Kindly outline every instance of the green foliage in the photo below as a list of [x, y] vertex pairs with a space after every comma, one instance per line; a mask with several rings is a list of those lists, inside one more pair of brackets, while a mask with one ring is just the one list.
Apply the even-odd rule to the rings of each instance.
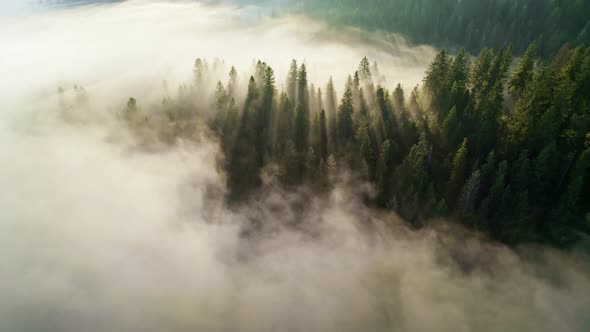
[[468, 142], [466, 138], [463, 141], [463, 142], [457, 151], [453, 159], [451, 175], [448, 182], [447, 187], [447, 201], [453, 206], [456, 200], [460, 190], [464, 183], [465, 179], [467, 175], [468, 168], [468, 155], [467, 146]]
[[306, 151], [308, 143], [307, 138], [308, 140], [308, 122], [307, 115], [302, 106], [300, 104], [296, 110], [295, 116], [294, 133], [295, 131], [294, 140], [297, 152], [302, 152]]
[[353, 138], [354, 134], [353, 115], [354, 110], [353, 105], [353, 97], [351, 88], [349, 86], [345, 92], [338, 110], [338, 119], [337, 130], [339, 138], [339, 143], [344, 146], [351, 142]]
[[536, 39], [539, 52], [543, 56], [549, 56], [567, 42], [577, 45], [590, 44], [590, 1], [518, 0], [507, 1], [501, 0], [374, 0], [301, 0], [293, 2], [296, 9], [311, 16], [340, 25], [349, 25], [371, 29], [377, 29], [401, 33], [415, 43], [433, 44], [439, 47], [464, 48], [473, 53], [484, 47], [502, 48], [506, 46], [507, 41], [511, 41], [518, 53], [524, 52], [528, 45]]
[[298, 88], [297, 92], [298, 106], [301, 106], [305, 112], [308, 112], [309, 106], [309, 96], [307, 76], [307, 72], [305, 64], [302, 64], [299, 71], [298, 76]]
[[326, 88], [326, 98], [327, 121], [327, 125], [329, 141], [329, 145], [335, 146], [337, 141], [337, 97], [332, 77], [330, 77], [329, 81]]
[[[510, 69], [511, 49], [485, 49], [471, 62], [464, 51], [454, 55], [441, 50], [426, 73], [423, 87], [413, 87], [408, 99], [400, 83], [391, 92], [372, 81], [379, 76], [377, 66], [364, 57], [355, 74], [349, 77], [338, 104], [333, 79], [329, 80], [323, 92], [308, 82], [306, 66], [292, 61], [284, 91], [277, 90], [273, 68], [258, 60], [244, 97], [240, 95], [236, 70], [231, 68], [227, 87], [217, 81], [214, 89], [207, 89], [208, 68], [204, 59], [195, 62], [195, 89], [180, 86], [177, 100], [166, 96], [160, 110], [141, 109], [134, 98], [129, 99], [120, 116], [144, 144], [153, 136], [173, 145], [177, 138], [195, 139], [199, 122], [206, 124], [210, 133], [219, 137], [231, 200], [238, 201], [248, 198], [262, 183], [261, 172], [278, 168], [278, 181], [285, 186], [309, 185], [314, 191], [329, 191], [339, 179], [339, 171], [350, 170], [360, 180], [373, 184], [377, 194], [366, 203], [397, 212], [415, 227], [423, 226], [430, 218], [449, 217], [489, 233], [498, 239], [511, 243], [522, 241], [545, 241], [564, 244], [575, 239], [575, 234], [590, 231], [587, 222], [590, 204], [590, 48], [562, 48], [551, 63], [536, 59], [533, 44], [514, 69]], [[208, 98], [208, 110], [198, 108], [202, 98]]]
[[465, 217], [474, 211], [477, 198], [478, 198], [480, 188], [481, 180], [481, 174], [479, 170], [474, 171], [465, 184], [458, 199], [457, 209], [460, 214]]
[[297, 93], [298, 71], [298, 67], [297, 62], [296, 60], [292, 60], [288, 74], [286, 89], [287, 97], [288, 95], [289, 100], [294, 101], [295, 101], [297, 97]]
[[535, 59], [536, 51], [536, 43], [533, 42], [527, 49], [523, 56], [520, 60], [517, 66], [513, 72], [512, 77], [509, 84], [509, 92], [514, 95], [518, 96], [524, 91], [528, 83], [532, 80], [534, 72]]
[[320, 132], [319, 134], [320, 138], [319, 147], [320, 155], [321, 159], [325, 161], [327, 159], [328, 155], [328, 135], [327, 124], [326, 115], [324, 110], [322, 110], [320, 114], [320, 123], [319, 128]]

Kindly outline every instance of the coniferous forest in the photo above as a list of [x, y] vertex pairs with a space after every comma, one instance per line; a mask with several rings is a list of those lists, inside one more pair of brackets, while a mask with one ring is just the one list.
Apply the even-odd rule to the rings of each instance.
[[[286, 189], [308, 184], [319, 193], [328, 191], [341, 170], [351, 170], [358, 179], [372, 184], [376, 191], [366, 199], [366, 204], [397, 213], [417, 229], [435, 218], [448, 217], [507, 243], [542, 242], [565, 245], [575, 240], [578, 234], [590, 231], [590, 48], [564, 46], [548, 60], [539, 59], [536, 43], [532, 43], [520, 58], [514, 59], [512, 48], [484, 49], [474, 58], [463, 50], [453, 55], [444, 50], [437, 54], [426, 71], [421, 86], [380, 86], [378, 63], [372, 63], [365, 57], [350, 75], [339, 96], [332, 80], [320, 86], [308, 83], [306, 64], [292, 60], [284, 90], [278, 89], [273, 69], [269, 64], [259, 61], [247, 83], [246, 95], [241, 97], [237, 71], [232, 66], [226, 82], [218, 81], [214, 88], [209, 80], [209, 67], [206, 60], [197, 59], [194, 65], [194, 85], [182, 87], [178, 99], [166, 98], [158, 109], [145, 113], [134, 98], [130, 99], [124, 114], [131, 127], [152, 133], [146, 137], [172, 142], [179, 137], [191, 137], [196, 129], [195, 118], [201, 116], [222, 145], [230, 202], [246, 201], [262, 182], [262, 173], [272, 170]], [[214, 112], [201, 112], [196, 105], [203, 99], [209, 100]], [[215, 67], [223, 66], [217, 60]]]
[[417, 43], [433, 44], [439, 47], [465, 48], [469, 52], [477, 54], [484, 47], [500, 48], [512, 45], [516, 52], [523, 53], [531, 42], [536, 41], [539, 55], [550, 58], [565, 42], [575, 46], [590, 43], [590, 1], [528, 0], [514, 0], [510, 1], [498, 0], [371, 0], [360, 1], [350, 0], [305, 0], [292, 3], [293, 10], [341, 25], [351, 25], [363, 28], [376, 29], [397, 32]]
[[0, 332], [590, 332], [590, 0], [0, 0], [0, 257]]

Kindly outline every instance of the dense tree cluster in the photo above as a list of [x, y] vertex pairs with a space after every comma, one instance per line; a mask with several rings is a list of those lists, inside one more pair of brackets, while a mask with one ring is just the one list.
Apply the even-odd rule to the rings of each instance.
[[546, 56], [556, 51], [567, 41], [577, 45], [590, 43], [590, 2], [581, 0], [564, 1], [560, 0], [378, 0], [301, 0], [293, 3], [298, 10], [315, 17], [339, 24], [351, 25], [365, 28], [386, 30], [402, 33], [414, 42], [432, 44], [441, 47], [462, 47], [472, 52], [477, 52], [483, 47], [505, 48], [507, 39], [512, 42], [516, 52], [524, 51], [533, 40], [537, 40], [540, 54]]
[[535, 44], [531, 44], [516, 66], [512, 66], [511, 49], [484, 49], [473, 59], [464, 50], [453, 56], [443, 50], [436, 56], [426, 73], [422, 87], [415, 87], [407, 93], [399, 83], [392, 91], [373, 82], [376, 67], [363, 58], [356, 72], [348, 77], [342, 95], [338, 96], [332, 79], [321, 89], [308, 82], [306, 66], [293, 60], [282, 92], [278, 90], [273, 68], [258, 60], [245, 90], [237, 88], [240, 81], [234, 68], [230, 70], [227, 83], [219, 82], [213, 90], [206, 79], [219, 63], [210, 68], [204, 60], [196, 60], [193, 86], [181, 86], [177, 98], [166, 97], [156, 112], [145, 113], [135, 99], [130, 99], [123, 117], [133, 128], [150, 127], [162, 141], [172, 142], [179, 137], [193, 137], [200, 120], [218, 136], [224, 155], [231, 200], [243, 200], [261, 185], [261, 174], [270, 169], [278, 169], [279, 182], [288, 188], [305, 184], [317, 192], [327, 192], [336, 180], [340, 170], [349, 170], [374, 186], [377, 194], [367, 198], [367, 204], [395, 211], [416, 227], [439, 217], [450, 217], [507, 242], [540, 241], [567, 244], [576, 234], [589, 231], [590, 193], [590, 48], [563, 48], [549, 61], [542, 63], [537, 57]]

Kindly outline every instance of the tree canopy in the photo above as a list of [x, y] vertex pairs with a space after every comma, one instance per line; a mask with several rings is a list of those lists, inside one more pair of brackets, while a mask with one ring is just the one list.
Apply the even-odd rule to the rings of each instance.
[[590, 1], [518, 0], [365, 0], [301, 0], [293, 3], [297, 11], [337, 24], [356, 26], [371, 29], [378, 29], [401, 33], [415, 43], [426, 43], [441, 47], [464, 48], [474, 54], [484, 47], [502, 48], [511, 43], [519, 54], [525, 51], [530, 43], [536, 40], [539, 54], [544, 57], [556, 52], [564, 43], [569, 42], [575, 46], [590, 43]]
[[[140, 106], [141, 102], [131, 97], [123, 107], [121, 119], [143, 137], [157, 137], [171, 145], [176, 138], [194, 139], [198, 124], [203, 121], [219, 140], [224, 157], [222, 164], [228, 175], [229, 199], [238, 202], [247, 199], [262, 183], [263, 173], [276, 166], [280, 184], [287, 187], [308, 185], [319, 193], [329, 191], [337, 182], [339, 170], [349, 170], [375, 188], [375, 196], [367, 199], [367, 204], [396, 212], [417, 228], [434, 218], [446, 217], [487, 232], [496, 238], [509, 243], [533, 241], [567, 244], [582, 232], [590, 232], [590, 48], [563, 48], [550, 60], [539, 60], [533, 43], [513, 68], [511, 48], [484, 49], [471, 61], [463, 50], [454, 54], [442, 50], [426, 71], [423, 87], [415, 87], [408, 94], [400, 83], [391, 90], [374, 82], [369, 59], [363, 58], [357, 71], [351, 74], [338, 99], [332, 78], [317, 90], [308, 80], [306, 65], [292, 61], [284, 92], [277, 87], [273, 69], [264, 62], [257, 62], [242, 96], [237, 73], [234, 67], [229, 70], [228, 83], [210, 82], [207, 61], [195, 61], [193, 87], [180, 86], [177, 98], [166, 98], [160, 107], [150, 110]], [[211, 100], [211, 108], [202, 108], [202, 97]], [[201, 91], [214, 91], [208, 96]]]

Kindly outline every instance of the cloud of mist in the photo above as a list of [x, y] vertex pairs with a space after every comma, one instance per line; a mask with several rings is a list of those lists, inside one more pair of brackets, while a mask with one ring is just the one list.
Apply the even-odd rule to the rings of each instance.
[[410, 48], [399, 40], [376, 37], [369, 43], [356, 29], [337, 34], [324, 24], [299, 17], [263, 18], [253, 7], [208, 6], [195, 2], [127, 1], [119, 4], [99, 4], [0, 19], [0, 40], [2, 44], [0, 75], [17, 78], [7, 83], [8, 89], [0, 92], [0, 98], [12, 100], [25, 94], [37, 96], [55, 91], [57, 85], [77, 84], [94, 88], [92, 93], [110, 97], [128, 93], [143, 94], [150, 90], [160, 90], [163, 78], [175, 83], [189, 79], [195, 57], [209, 59], [219, 58], [243, 72], [251, 67], [252, 61], [260, 59], [272, 65], [277, 75], [279, 84], [283, 82], [291, 59], [307, 62], [310, 81], [323, 86], [333, 75], [339, 89], [343, 86], [347, 75], [353, 72], [364, 55], [379, 63], [383, 74], [392, 80], [391, 84], [401, 82], [410, 87], [420, 82], [425, 68], [434, 54], [434, 49], [427, 47]]
[[124, 137], [113, 138], [112, 129], [91, 125], [81, 127], [45, 121], [35, 125], [36, 132], [2, 132], [0, 211], [0, 268], [1, 272], [0, 330], [17, 331], [432, 331], [582, 331], [588, 327], [588, 266], [566, 254], [534, 247], [535, 259], [529, 262], [513, 252], [448, 225], [417, 232], [407, 230], [395, 216], [377, 213], [365, 207], [351, 189], [343, 185], [324, 198], [268, 187], [253, 204], [232, 210], [223, 206], [223, 176], [215, 168], [217, 148], [213, 143], [185, 144], [159, 153], [134, 151]]
[[[87, 7], [0, 21], [0, 40], [4, 45], [2, 64], [2, 96], [8, 106], [0, 114], [0, 331], [126, 332], [140, 331], [586, 331], [590, 326], [590, 273], [588, 263], [579, 257], [545, 248], [522, 248], [518, 253], [442, 221], [422, 231], [409, 231], [398, 217], [366, 208], [357, 187], [344, 181], [325, 197], [315, 197], [304, 190], [289, 193], [268, 183], [248, 206], [229, 208], [223, 204], [225, 177], [218, 169], [218, 144], [206, 138], [155, 151], [139, 150], [125, 127], [109, 115], [108, 108], [125, 102], [127, 96], [159, 94], [162, 79], [190, 80], [190, 66], [196, 56], [211, 58], [218, 56], [246, 71], [254, 58], [267, 57], [270, 63], [288, 65], [291, 57], [307, 59], [313, 79], [323, 83], [331, 75], [349, 71], [369, 49], [390, 78], [414, 84], [422, 72], [424, 63], [411, 67], [395, 63], [416, 60], [398, 59], [380, 47], [374, 48], [318, 36], [319, 23], [299, 24], [299, 19], [262, 20], [242, 27], [240, 11], [225, 7], [208, 8], [192, 3], [135, 2], [130, 4]], [[60, 119], [54, 90], [65, 81], [88, 85], [96, 111], [107, 114], [99, 121], [68, 123]]]

